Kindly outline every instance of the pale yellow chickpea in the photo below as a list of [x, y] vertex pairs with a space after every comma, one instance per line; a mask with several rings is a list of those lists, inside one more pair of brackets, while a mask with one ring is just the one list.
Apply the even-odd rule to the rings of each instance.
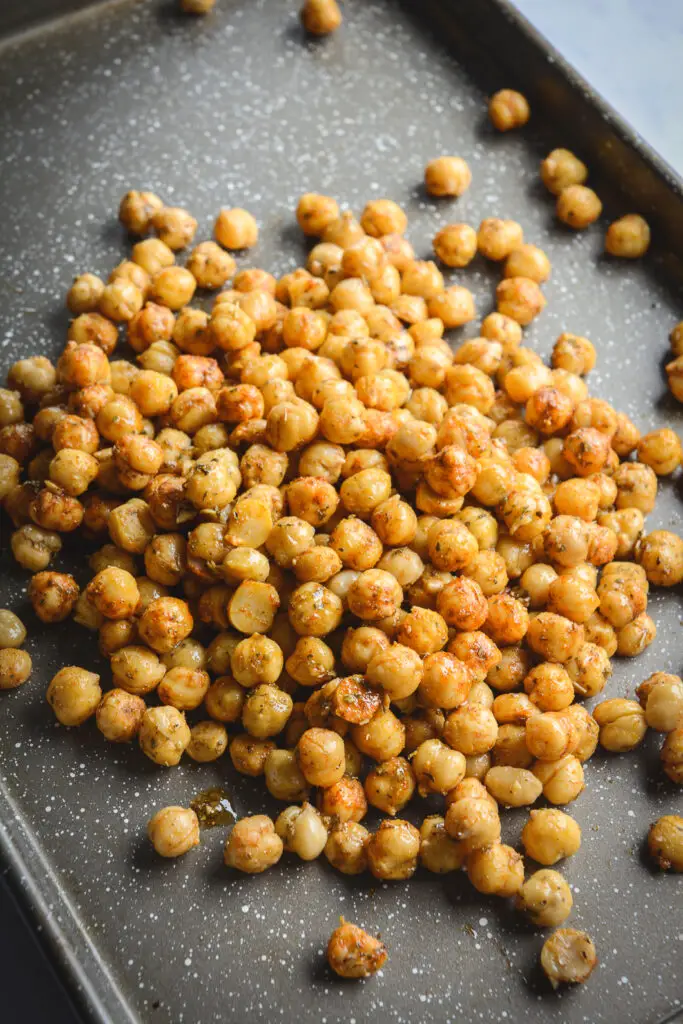
[[645, 712], [638, 702], [621, 698], [613, 698], [602, 702], [593, 709], [593, 716], [600, 729], [600, 735], [599, 739], [601, 746], [612, 752], [622, 752], [630, 750], [641, 743], [647, 730], [647, 724]]
[[258, 739], [266, 739], [279, 734], [284, 728], [292, 712], [293, 702], [289, 694], [275, 685], [261, 684], [250, 690], [246, 697], [242, 712], [242, 723], [247, 733]]
[[234, 826], [226, 842], [224, 852], [224, 861], [227, 866], [249, 874], [258, 874], [275, 865], [280, 859], [284, 848], [282, 840], [277, 834], [272, 820], [267, 815], [255, 815], [240, 819]]
[[447, 744], [467, 756], [482, 754], [492, 750], [495, 744], [498, 731], [498, 724], [492, 712], [484, 705], [471, 703], [471, 691], [468, 702], [457, 708], [448, 715], [444, 726], [443, 737]]
[[542, 785], [532, 772], [525, 768], [511, 765], [498, 765], [489, 769], [484, 778], [484, 782], [488, 792], [500, 806], [518, 807], [533, 804], [542, 793]]
[[77, 666], [68, 666], [60, 670], [51, 680], [46, 693], [46, 698], [60, 723], [67, 726], [79, 726], [94, 714], [102, 698], [102, 691], [100, 685], [100, 676]]
[[569, 149], [557, 148], [550, 152], [546, 158], [541, 162], [540, 175], [543, 183], [550, 192], [557, 196], [566, 188], [575, 185], [582, 185], [589, 174], [586, 165], [573, 153]]
[[30, 524], [22, 526], [11, 535], [10, 544], [14, 559], [24, 568], [34, 572], [46, 569], [52, 558], [61, 550], [62, 542], [58, 533]]
[[15, 648], [21, 647], [25, 641], [27, 634], [26, 628], [21, 620], [18, 616], [8, 609], [0, 609], [0, 649]]
[[581, 843], [581, 830], [577, 822], [563, 811], [552, 808], [531, 811], [530, 816], [521, 834], [521, 839], [527, 855], [545, 866], [552, 866], [560, 860], [573, 855], [579, 850]]
[[425, 818], [420, 828], [420, 862], [422, 866], [432, 873], [443, 874], [458, 870], [462, 866], [464, 859], [464, 854], [460, 843], [451, 838], [445, 828], [444, 818], [439, 815], [431, 815]]
[[600, 605], [600, 600], [593, 585], [570, 575], [562, 574], [549, 585], [547, 611], [562, 615], [574, 622], [585, 623]]
[[355, 745], [361, 753], [379, 762], [388, 760], [401, 754], [405, 746], [406, 730], [402, 722], [389, 709], [376, 711], [370, 722], [352, 727], [351, 736]]
[[571, 912], [573, 901], [571, 890], [568, 884], [559, 872], [548, 869], [542, 869], [533, 873], [525, 882], [517, 894], [515, 905], [517, 909], [525, 912], [536, 927], [554, 927], [565, 921]]
[[547, 603], [550, 585], [558, 578], [558, 574], [552, 566], [542, 562], [538, 562], [525, 569], [520, 578], [520, 585], [529, 597], [529, 607], [533, 609], [543, 609]]
[[[646, 697], [644, 705], [646, 722], [649, 727], [661, 732], [669, 733], [683, 724], [683, 683], [679, 677], [663, 673], [655, 674], [656, 681], [646, 692]], [[637, 691], [639, 697], [643, 703], [641, 694], [646, 684], [644, 683]]]
[[424, 796], [429, 793], [446, 793], [453, 789], [464, 778], [466, 767], [465, 757], [461, 752], [452, 749], [439, 739], [435, 738], [422, 742], [411, 755], [411, 766], [417, 781], [419, 793]]
[[543, 795], [551, 804], [565, 804], [571, 802], [579, 796], [584, 787], [584, 776], [582, 764], [574, 754], [568, 754], [555, 761], [536, 761], [531, 769], [543, 785]]
[[0, 388], [0, 428], [24, 421], [24, 411], [21, 397], [18, 390], [12, 390], [9, 388]]
[[399, 819], [388, 820], [384, 819], [375, 833], [371, 835], [366, 848], [368, 863], [371, 873], [377, 878], [384, 880], [404, 880], [412, 877], [417, 867], [420, 844], [420, 834], [416, 828], [406, 821]]
[[205, 696], [205, 706], [208, 713], [213, 719], [223, 723], [234, 723], [240, 719], [246, 695], [244, 689], [230, 676], [221, 676], [209, 686]]
[[538, 284], [544, 283], [550, 275], [551, 269], [551, 264], [545, 252], [536, 246], [528, 243], [520, 246], [512, 251], [506, 259], [503, 269], [503, 277], [508, 278], [523, 277], [534, 281]]
[[594, 944], [588, 935], [584, 932], [568, 928], [556, 930], [546, 941], [541, 952], [541, 965], [553, 988], [557, 988], [561, 983], [582, 983], [587, 980], [598, 961]]
[[558, 196], [556, 207], [557, 218], [572, 228], [578, 230], [585, 229], [596, 221], [602, 213], [602, 202], [593, 190], [581, 184], [572, 184], [562, 189]]
[[605, 251], [613, 256], [622, 258], [635, 259], [642, 257], [649, 248], [651, 235], [649, 225], [643, 217], [637, 214], [628, 214], [609, 224], [605, 238]]
[[424, 177], [426, 191], [431, 195], [438, 197], [459, 197], [469, 188], [472, 178], [471, 170], [465, 160], [460, 157], [450, 156], [442, 156], [429, 161], [425, 168]]
[[199, 821], [194, 810], [177, 806], [167, 806], [158, 811], [149, 821], [147, 827], [148, 836], [156, 852], [166, 858], [182, 856], [199, 843]]
[[521, 888], [524, 882], [524, 870], [522, 856], [511, 847], [500, 843], [495, 843], [491, 846], [473, 851], [467, 860], [467, 871], [470, 882], [478, 892], [505, 897], [514, 896]]
[[362, 874], [367, 868], [367, 859], [366, 848], [370, 835], [367, 829], [360, 824], [353, 821], [341, 822], [333, 827], [329, 835], [324, 852], [329, 863], [341, 873], [351, 875]]
[[96, 725], [107, 741], [114, 742], [130, 742], [138, 733], [146, 707], [144, 700], [139, 696], [127, 692], [117, 687], [104, 694], [96, 710]]
[[[17, 688], [25, 683], [30, 676], [32, 669], [32, 659], [26, 651], [11, 647], [0, 650], [0, 691]], [[69, 700], [68, 705], [70, 711], [73, 700]], [[77, 722], [66, 722], [63, 724], [81, 724]]]
[[403, 757], [395, 756], [383, 761], [371, 769], [365, 780], [364, 787], [365, 796], [370, 804], [385, 813], [394, 816], [402, 810], [411, 800], [416, 788], [416, 779], [410, 762]]
[[454, 797], [451, 802], [449, 793], [445, 822], [446, 833], [457, 841], [462, 852], [467, 856], [477, 850], [486, 848], [500, 841], [501, 829], [500, 819], [495, 801], [491, 800], [486, 789], [470, 791], [461, 791], [462, 782], [453, 790]]
[[530, 110], [528, 102], [522, 93], [511, 89], [502, 89], [495, 93], [489, 100], [488, 109], [489, 118], [496, 129], [501, 132], [506, 132], [515, 128], [521, 127], [528, 122], [530, 115]]

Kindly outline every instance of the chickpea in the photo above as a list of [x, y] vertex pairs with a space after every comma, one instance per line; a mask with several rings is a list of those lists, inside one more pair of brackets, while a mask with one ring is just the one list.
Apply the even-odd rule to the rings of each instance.
[[664, 771], [670, 780], [678, 785], [683, 784], [683, 726], [678, 726], [668, 734], [662, 747], [660, 752], [660, 756]]
[[466, 766], [464, 755], [457, 750], [453, 750], [439, 739], [434, 738], [421, 743], [411, 755], [411, 765], [417, 780], [419, 794], [424, 796], [430, 793], [446, 793], [453, 789], [464, 777]]
[[420, 834], [416, 828], [406, 821], [399, 819], [388, 820], [384, 819], [375, 833], [371, 835], [366, 848], [369, 868], [374, 877], [384, 880], [404, 880], [410, 878], [416, 870], [420, 846]]
[[574, 754], [568, 754], [555, 761], [538, 761], [534, 763], [532, 770], [543, 785], [543, 795], [551, 804], [566, 804], [577, 798], [584, 788], [584, 777], [582, 764]]
[[108, 741], [117, 743], [130, 742], [138, 733], [146, 707], [144, 700], [139, 696], [131, 694], [120, 688], [115, 688], [105, 693], [96, 709], [96, 723], [99, 730]]
[[534, 803], [542, 793], [542, 786], [540, 782], [531, 772], [524, 768], [510, 765], [500, 765], [489, 769], [485, 776], [484, 781], [488, 791], [500, 805], [518, 807]]
[[435, 653], [440, 650], [446, 645], [448, 638], [448, 628], [442, 616], [437, 612], [431, 609], [414, 606], [401, 621], [395, 636], [397, 642], [411, 648], [422, 656]]
[[364, 872], [367, 868], [367, 860], [366, 847], [370, 834], [364, 826], [352, 821], [347, 821], [334, 826], [328, 837], [324, 852], [327, 859], [331, 865], [344, 874], [354, 875]]
[[422, 667], [422, 677], [419, 687], [420, 700], [428, 706], [449, 709], [455, 708], [466, 702], [473, 680], [473, 674], [469, 665], [454, 653], [438, 652], [425, 657]]
[[635, 657], [642, 653], [653, 641], [657, 632], [655, 623], [647, 613], [642, 613], [617, 631], [617, 653], [623, 656]]
[[572, 184], [562, 189], [558, 196], [556, 207], [557, 218], [572, 228], [579, 230], [586, 228], [595, 222], [600, 216], [602, 212], [602, 204], [596, 193], [586, 186], [579, 184]]
[[530, 115], [530, 108], [527, 100], [520, 92], [510, 89], [501, 89], [490, 98], [488, 106], [489, 117], [494, 127], [502, 133], [522, 126], [528, 122]]
[[647, 724], [644, 710], [638, 702], [619, 698], [614, 698], [601, 702], [594, 710], [593, 715], [600, 728], [600, 744], [606, 749], [613, 752], [621, 752], [630, 750], [642, 742], [647, 730]]
[[665, 369], [667, 374], [669, 389], [678, 402], [683, 402], [683, 356], [679, 356], [665, 365]]
[[71, 575], [65, 573], [47, 572], [40, 572], [33, 576], [29, 588], [29, 597], [35, 613], [40, 620], [47, 623], [58, 622], [62, 621], [68, 617], [79, 596], [79, 587]]
[[648, 834], [648, 848], [651, 855], [661, 869], [679, 872], [683, 871], [683, 818], [677, 815], [665, 815], [651, 825]]
[[86, 591], [88, 598], [99, 612], [108, 619], [126, 619], [131, 617], [135, 612], [140, 600], [140, 595], [135, 578], [126, 570], [113, 566], [109, 566], [98, 573], [89, 584]]
[[141, 192], [133, 190], [126, 193], [122, 198], [119, 208], [119, 220], [129, 233], [135, 235], [143, 235], [149, 230], [153, 214], [164, 206], [162, 200], [152, 192], [145, 191]]
[[319, 791], [318, 800], [318, 807], [322, 814], [332, 817], [334, 821], [340, 823], [361, 821], [367, 812], [367, 801], [362, 783], [356, 778], [346, 775], [340, 781], [331, 786]]
[[537, 316], [542, 312], [546, 304], [546, 300], [536, 281], [524, 276], [506, 277], [498, 285], [496, 289], [496, 298], [498, 311], [516, 321], [522, 326], [526, 326]]
[[369, 723], [351, 727], [351, 736], [361, 753], [379, 762], [386, 761], [393, 757], [397, 757], [404, 749], [406, 737], [406, 729], [402, 722], [389, 709], [377, 711]]
[[648, 250], [650, 243], [650, 229], [646, 220], [637, 214], [628, 214], [611, 223], [607, 230], [605, 238], [605, 250], [612, 256], [631, 259], [641, 258]]
[[411, 800], [416, 788], [416, 782], [415, 775], [409, 761], [402, 757], [394, 756], [380, 763], [369, 772], [365, 781], [365, 794], [370, 804], [387, 814], [394, 816], [402, 810]]
[[343, 777], [345, 768], [344, 745], [342, 738], [336, 733], [328, 729], [312, 728], [305, 731], [299, 741], [296, 752], [298, 765], [307, 782], [313, 785], [332, 786]]
[[27, 632], [23, 623], [19, 617], [11, 611], [7, 609], [0, 609], [0, 649], [14, 648], [18, 648], [22, 646], [26, 640]]
[[105, 286], [103, 281], [96, 275], [89, 273], [85, 273], [76, 277], [67, 294], [66, 302], [70, 311], [76, 315], [93, 311], [97, 309], [99, 301]]
[[478, 892], [505, 897], [514, 896], [521, 888], [524, 882], [524, 869], [521, 855], [509, 846], [497, 842], [485, 848], [474, 850], [467, 859], [467, 871], [470, 882]]
[[503, 269], [503, 277], [508, 278], [523, 277], [534, 281], [539, 285], [545, 282], [550, 275], [551, 269], [550, 261], [544, 251], [531, 244], [524, 244], [510, 252], [505, 262]]
[[264, 814], [243, 818], [236, 822], [225, 845], [224, 860], [226, 865], [249, 874], [258, 874], [277, 863], [283, 852], [283, 842], [276, 832], [272, 820]]
[[669, 428], [662, 429], [653, 431], [641, 437], [637, 445], [637, 456], [639, 461], [651, 467], [658, 476], [671, 474], [678, 468], [683, 458], [683, 451], [680, 440], [675, 432]]
[[193, 619], [186, 602], [172, 597], [160, 597], [151, 602], [140, 617], [138, 628], [141, 639], [157, 652], [163, 654], [171, 650], [191, 633], [193, 626]]
[[529, 876], [519, 891], [516, 898], [516, 908], [526, 912], [533, 924], [538, 927], [554, 927], [564, 922], [571, 912], [573, 900], [570, 888], [564, 878], [558, 872], [548, 869], [542, 869]]
[[155, 851], [165, 858], [182, 856], [199, 843], [199, 823], [196, 813], [191, 809], [178, 806], [169, 806], [161, 809], [150, 820], [147, 827], [148, 836], [154, 847]]
[[425, 167], [424, 179], [426, 191], [431, 195], [438, 197], [459, 197], [470, 187], [472, 177], [470, 168], [463, 158], [452, 156], [443, 156], [431, 160]]
[[481, 754], [492, 750], [495, 744], [498, 730], [498, 725], [492, 712], [486, 706], [472, 703], [471, 692], [468, 702], [455, 709], [446, 718], [443, 735], [445, 742], [456, 750], [468, 756]]
[[634, 546], [634, 552], [637, 563], [645, 570], [649, 582], [658, 586], [675, 586], [683, 580], [683, 540], [676, 534], [663, 530], [656, 530], [638, 539]]
[[260, 684], [248, 693], [242, 710], [242, 724], [247, 732], [258, 739], [267, 739], [280, 733], [284, 728], [292, 712], [293, 702], [289, 694], [274, 685]]
[[455, 798], [447, 807], [445, 822], [446, 832], [457, 842], [462, 853], [468, 855], [477, 850], [486, 848], [500, 842], [501, 826], [497, 805], [489, 798], [487, 790], [475, 791], [471, 796], [460, 791], [461, 782], [455, 791]]
[[423, 822], [420, 828], [420, 862], [428, 871], [438, 874], [443, 874], [458, 870], [463, 865], [464, 857], [461, 845], [452, 839], [447, 832], [444, 825], [444, 818], [439, 815], [429, 815]]
[[683, 723], [683, 683], [677, 676], [655, 682], [648, 692], [645, 707], [645, 716], [648, 727], [667, 733], [671, 732]]
[[523, 829], [521, 838], [527, 855], [543, 865], [551, 866], [559, 861], [576, 853], [581, 846], [581, 831], [579, 825], [567, 813], [554, 809], [531, 810], [529, 819]]
[[553, 988], [557, 988], [562, 983], [583, 983], [589, 976], [598, 962], [594, 944], [587, 933], [568, 928], [556, 930], [547, 940], [541, 952], [541, 965]]
[[576, 695], [583, 698], [589, 698], [595, 696], [603, 690], [612, 672], [612, 668], [608, 653], [605, 649], [592, 642], [587, 642], [582, 645], [574, 656], [565, 663], [565, 667], [574, 688]]
[[32, 669], [32, 659], [26, 651], [11, 647], [0, 650], [0, 691], [13, 689], [24, 684], [30, 676]]
[[60, 670], [52, 679], [47, 689], [46, 698], [60, 723], [67, 726], [79, 726], [94, 714], [102, 698], [102, 691], [99, 684], [100, 676], [77, 666], [68, 666]]
[[588, 175], [588, 170], [584, 163], [569, 150], [559, 148], [554, 150], [541, 162], [540, 173], [543, 183], [552, 194], [559, 196], [564, 189], [576, 185], [583, 185]]

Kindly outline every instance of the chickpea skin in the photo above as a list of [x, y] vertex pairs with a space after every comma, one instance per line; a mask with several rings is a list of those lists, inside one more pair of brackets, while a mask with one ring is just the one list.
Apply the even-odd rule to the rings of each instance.
[[148, 836], [156, 852], [166, 858], [182, 856], [199, 843], [199, 822], [196, 814], [193, 809], [177, 806], [168, 806], [158, 811], [150, 820], [147, 827]]

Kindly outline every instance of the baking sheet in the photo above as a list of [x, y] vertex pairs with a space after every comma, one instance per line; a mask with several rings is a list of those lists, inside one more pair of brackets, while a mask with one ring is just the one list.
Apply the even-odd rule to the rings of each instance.
[[[513, 216], [553, 260], [547, 309], [525, 335], [546, 356], [561, 329], [592, 337], [600, 358], [590, 388], [630, 414], [643, 430], [682, 423], [679, 409], [667, 394], [662, 372], [668, 330], [681, 315], [680, 295], [654, 259], [634, 266], [603, 259], [600, 227], [576, 236], [554, 223], [551, 201], [537, 183], [538, 158], [565, 139], [563, 122], [537, 117], [525, 132], [497, 136], [486, 121], [485, 89], [511, 84], [492, 20], [490, 59], [480, 63], [454, 2], [440, 7], [460, 28], [458, 50], [430, 34], [416, 5], [382, 0], [347, 0], [343, 30], [327, 40], [310, 41], [301, 36], [294, 4], [278, 0], [222, 0], [209, 19], [182, 19], [170, 3], [116, 3], [45, 29], [0, 52], [0, 207], [4, 212], [0, 275], [0, 370], [22, 355], [61, 350], [68, 320], [61, 301], [73, 275], [86, 269], [105, 274], [127, 251], [115, 214], [121, 192], [144, 186], [193, 211], [206, 238], [220, 205], [244, 205], [262, 225], [259, 246], [239, 262], [283, 272], [300, 263], [305, 251], [291, 211], [303, 190], [327, 191], [358, 212], [368, 198], [388, 195], [402, 203], [410, 214], [409, 238], [427, 256], [435, 229], [454, 218], [476, 223], [485, 215]], [[408, 885], [339, 877], [323, 861], [307, 866], [288, 860], [261, 878], [236, 877], [222, 866], [223, 829], [204, 833], [202, 847], [178, 862], [162, 863], [149, 852], [143, 826], [153, 811], [166, 803], [184, 803], [212, 783], [226, 785], [239, 815], [273, 809], [260, 784], [236, 775], [228, 761], [160, 770], [137, 751], [104, 744], [93, 723], [74, 731], [57, 726], [42, 696], [51, 675], [64, 663], [98, 664], [93, 638], [79, 629], [40, 626], [26, 605], [26, 577], [0, 554], [0, 604], [18, 608], [28, 626], [35, 673], [26, 687], [0, 697], [0, 838], [20, 889], [37, 911], [52, 947], [91, 1019], [112, 1022], [312, 1021], [533, 1021], [656, 1022], [677, 1009], [683, 998], [683, 881], [651, 872], [641, 853], [649, 821], [681, 808], [681, 795], [659, 772], [655, 735], [633, 757], [595, 756], [587, 770], [588, 789], [570, 808], [584, 830], [582, 852], [561, 868], [575, 889], [571, 923], [594, 936], [602, 964], [586, 987], [550, 994], [536, 966], [543, 939], [503, 903], [473, 893], [462, 874], [443, 879], [421, 873]], [[382, 934], [391, 951], [386, 970], [366, 985], [342, 984], [325, 967], [324, 946], [340, 914]], [[660, 637], [640, 659], [618, 661], [606, 695], [626, 695], [654, 669], [681, 671], [681, 594], [655, 594], [650, 604]], [[473, 187], [456, 203], [429, 200], [420, 186], [426, 160], [451, 151], [465, 156], [473, 171]], [[490, 310], [497, 271], [478, 262], [456, 276], [474, 290], [482, 316]], [[665, 482], [649, 527], [681, 528], [680, 483]], [[517, 836], [524, 814], [506, 815], [508, 837]], [[75, 551], [58, 561], [84, 579]], [[473, 326], [453, 334], [454, 340], [477, 333]]]

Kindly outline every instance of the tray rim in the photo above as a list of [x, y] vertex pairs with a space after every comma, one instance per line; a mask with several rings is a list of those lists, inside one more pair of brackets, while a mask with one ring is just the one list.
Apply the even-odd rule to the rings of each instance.
[[[53, 871], [28, 821], [15, 802], [0, 773], [0, 864], [1, 876], [84, 1024], [143, 1024], [143, 1018], [134, 1010], [88, 932], [59, 878]], [[586, 103], [607, 123], [621, 142], [636, 154], [678, 200], [683, 204], [683, 178], [643, 137], [532, 24], [510, 0], [486, 0], [487, 6], [518, 33], [553, 66], [571, 89], [582, 94]], [[107, 10], [130, 0], [91, 0], [87, 4], [0, 36], [0, 46], [18, 45], [54, 28], [66, 20], [94, 13], [98, 7]], [[679, 1007], [658, 1020], [657, 1024], [668, 1024], [681, 1014]], [[441, 6], [457, 7], [457, 0], [435, 0]]]

